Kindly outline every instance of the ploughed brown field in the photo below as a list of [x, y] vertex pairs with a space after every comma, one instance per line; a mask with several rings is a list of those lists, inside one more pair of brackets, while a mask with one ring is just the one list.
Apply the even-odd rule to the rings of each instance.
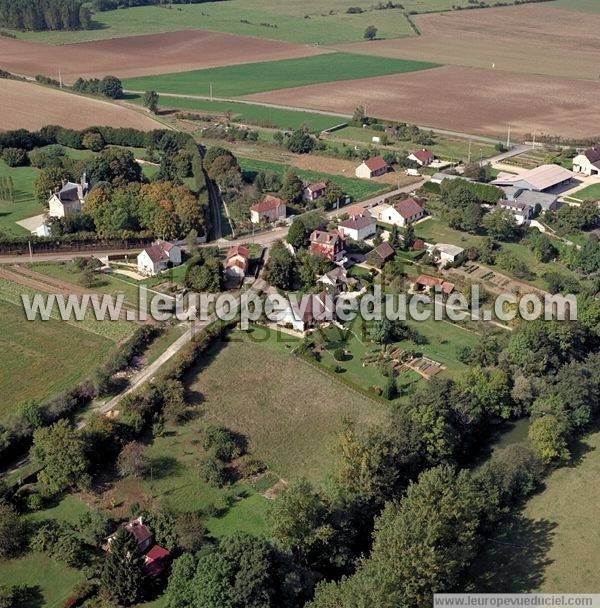
[[33, 76], [41, 74], [58, 79], [59, 67], [64, 82], [72, 82], [78, 77], [98, 77], [111, 74], [122, 78], [176, 72], [241, 63], [286, 59], [321, 54], [325, 51], [316, 47], [201, 30], [186, 31], [149, 35], [134, 36], [83, 43], [54, 46], [0, 37], [1, 68], [15, 73]]
[[308, 109], [323, 110], [349, 114], [359, 105], [364, 105], [369, 115], [436, 128], [495, 136], [506, 136], [509, 123], [515, 136], [533, 132], [574, 137], [588, 137], [600, 134], [600, 108], [598, 104], [599, 85], [594, 82], [452, 66], [446, 66], [424, 71], [325, 84], [313, 85], [250, 95], [246, 99]]
[[496, 69], [518, 72], [597, 80], [600, 74], [600, 65], [598, 59], [600, 52], [600, 14], [588, 14], [551, 7], [545, 3], [531, 5], [419, 15], [412, 18], [422, 32], [422, 36], [352, 44], [336, 45], [338, 49], [364, 54], [428, 61], [446, 64], [488, 68], [495, 64]]
[[91, 126], [101, 126], [128, 127], [144, 130], [164, 128], [162, 124], [143, 114], [131, 109], [99, 100], [92, 99], [29, 83], [10, 80], [0, 80], [0, 130], [23, 128], [34, 130], [46, 125], [59, 125], [70, 128], [79, 129]]

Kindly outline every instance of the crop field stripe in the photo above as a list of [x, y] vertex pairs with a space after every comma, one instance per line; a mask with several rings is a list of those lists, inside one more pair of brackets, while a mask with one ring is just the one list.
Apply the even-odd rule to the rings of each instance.
[[340, 52], [304, 58], [254, 63], [168, 74], [125, 79], [123, 85], [125, 89], [136, 91], [153, 90], [163, 93], [170, 93], [194, 95], [209, 95], [212, 84], [212, 92], [215, 96], [232, 97], [300, 86], [357, 79], [418, 71], [439, 67], [439, 64], [418, 61], [377, 57]]

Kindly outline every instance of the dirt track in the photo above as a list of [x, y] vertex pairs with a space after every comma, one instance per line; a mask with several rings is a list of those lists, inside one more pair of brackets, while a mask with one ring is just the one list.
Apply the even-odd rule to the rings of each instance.
[[377, 55], [429, 61], [445, 64], [489, 68], [495, 63], [496, 69], [516, 72], [597, 80], [600, 73], [598, 58], [600, 53], [600, 14], [587, 14], [556, 8], [543, 4], [421, 15], [415, 16], [414, 20], [423, 34], [417, 38], [405, 38], [336, 46], [342, 50]]
[[88, 77], [112, 74], [123, 78], [128, 77], [167, 73], [234, 64], [283, 59], [321, 54], [328, 51], [317, 47], [200, 30], [192, 30], [151, 35], [134, 36], [83, 43], [55, 46], [23, 41], [0, 36], [0, 46], [1, 68], [15, 73], [34, 76], [40, 73], [58, 79], [59, 67], [64, 81], [70, 83], [80, 76]]
[[356, 106], [365, 105], [369, 115], [460, 132], [505, 137], [509, 123], [515, 135], [534, 132], [555, 134], [571, 137], [588, 137], [600, 134], [600, 110], [597, 103], [599, 84], [589, 81], [520, 74], [499, 71], [448, 66], [419, 72], [301, 87], [251, 95], [244, 99], [351, 114]]
[[23, 128], [35, 130], [47, 125], [59, 125], [70, 128], [79, 129], [91, 126], [99, 126], [130, 127], [146, 131], [163, 128], [164, 125], [137, 111], [117, 105], [68, 93], [58, 90], [20, 81], [0, 80], [0, 130]]

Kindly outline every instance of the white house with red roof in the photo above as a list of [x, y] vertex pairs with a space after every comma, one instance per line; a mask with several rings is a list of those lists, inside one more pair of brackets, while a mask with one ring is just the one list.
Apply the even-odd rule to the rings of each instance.
[[265, 195], [265, 197], [260, 201], [251, 206], [250, 211], [250, 218], [252, 223], [259, 223], [263, 221], [268, 222], [274, 222], [282, 220], [286, 218], [286, 203], [281, 199], [271, 195]]
[[151, 244], [143, 249], [143, 250], [137, 257], [137, 265], [139, 273], [149, 276], [153, 276], [169, 268], [181, 265], [182, 261], [181, 254], [181, 248], [177, 245], [161, 240], [156, 240]]
[[311, 254], [323, 256], [333, 262], [339, 261], [343, 257], [344, 251], [344, 239], [342, 234], [337, 230], [326, 231], [320, 230], [314, 230], [310, 236], [310, 243], [309, 250]]
[[232, 246], [228, 251], [225, 267], [225, 273], [229, 278], [238, 279], [243, 279], [245, 276], [248, 268], [250, 255], [249, 249], [241, 244], [236, 246]]
[[389, 165], [380, 155], [369, 159], [363, 162], [356, 168], [355, 173], [356, 177], [364, 179], [370, 179], [387, 173], [389, 169]]
[[364, 240], [376, 233], [376, 220], [370, 214], [366, 213], [364, 214], [353, 214], [347, 219], [341, 222], [338, 226], [338, 231], [342, 234], [344, 238], [349, 238], [358, 241]]
[[423, 148], [422, 150], [414, 151], [409, 154], [407, 158], [415, 162], [420, 166], [426, 166], [430, 165], [434, 162], [436, 158], [434, 154], [427, 149]]
[[383, 208], [379, 213], [379, 220], [386, 223], [402, 227], [408, 224], [412, 224], [424, 217], [426, 213], [422, 206], [413, 198], [409, 197], [389, 206]]

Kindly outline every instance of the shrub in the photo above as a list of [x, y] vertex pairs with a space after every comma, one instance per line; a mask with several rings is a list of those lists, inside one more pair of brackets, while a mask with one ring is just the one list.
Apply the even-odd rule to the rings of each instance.
[[28, 158], [25, 150], [20, 148], [14, 148], [10, 147], [2, 149], [2, 158], [6, 164], [10, 167], [14, 167], [23, 166], [27, 164]]
[[221, 427], [209, 426], [206, 430], [206, 435], [203, 445], [204, 449], [211, 452], [215, 458], [225, 462], [228, 462], [240, 456], [245, 452], [242, 439], [235, 435], [231, 430]]
[[200, 476], [202, 480], [216, 487], [222, 487], [227, 484], [229, 477], [226, 465], [219, 459], [214, 456], [209, 456], [200, 460], [199, 468]]
[[344, 348], [340, 347], [337, 347], [333, 352], [333, 356], [336, 361], [344, 361], [346, 357], [346, 352]]

